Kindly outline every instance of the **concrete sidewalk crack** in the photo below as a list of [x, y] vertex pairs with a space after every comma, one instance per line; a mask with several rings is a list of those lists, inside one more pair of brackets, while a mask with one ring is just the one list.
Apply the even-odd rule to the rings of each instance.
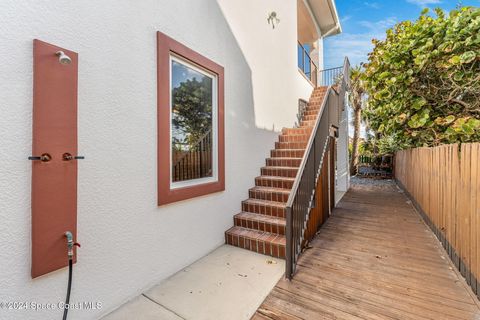
[[170, 309], [158, 302], [149, 297], [145, 294], [142, 293], [142, 296], [154, 303], [160, 306], [165, 309], [174, 314], [178, 317], [184, 320], [188, 320], [187, 319], [183, 317], [174, 311]]

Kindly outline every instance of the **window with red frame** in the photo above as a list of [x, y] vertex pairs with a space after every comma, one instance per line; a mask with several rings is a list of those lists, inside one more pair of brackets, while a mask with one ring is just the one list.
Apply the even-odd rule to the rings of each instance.
[[224, 70], [221, 66], [162, 33], [158, 32], [157, 36], [158, 48], [158, 181], [158, 203], [161, 205], [225, 190], [224, 171]]

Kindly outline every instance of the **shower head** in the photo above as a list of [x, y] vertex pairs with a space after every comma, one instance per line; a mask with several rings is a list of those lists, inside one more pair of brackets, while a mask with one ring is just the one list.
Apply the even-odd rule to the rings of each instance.
[[68, 65], [72, 62], [71, 58], [62, 51], [57, 51], [56, 54], [58, 57], [59, 63], [63, 65]]

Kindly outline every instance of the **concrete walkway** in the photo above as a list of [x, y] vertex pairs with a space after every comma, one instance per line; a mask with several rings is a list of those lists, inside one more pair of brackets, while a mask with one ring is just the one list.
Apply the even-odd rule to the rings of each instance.
[[246, 250], [224, 245], [141, 295], [103, 318], [105, 320], [168, 320], [193, 319], [197, 320], [224, 319], [232, 320], [249, 319], [255, 312], [258, 307], [284, 273], [285, 265], [284, 260], [275, 259]]

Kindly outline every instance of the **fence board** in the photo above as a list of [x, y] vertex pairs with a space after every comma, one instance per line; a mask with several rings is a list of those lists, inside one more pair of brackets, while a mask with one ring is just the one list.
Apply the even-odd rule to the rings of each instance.
[[480, 286], [478, 282], [480, 275], [480, 195], [480, 167], [479, 163], [480, 151], [480, 143], [469, 143], [460, 145], [456, 144], [439, 146], [434, 148], [419, 148], [399, 151], [395, 156], [395, 177], [412, 199], [446, 250], [452, 260], [474, 292], [480, 296]]

